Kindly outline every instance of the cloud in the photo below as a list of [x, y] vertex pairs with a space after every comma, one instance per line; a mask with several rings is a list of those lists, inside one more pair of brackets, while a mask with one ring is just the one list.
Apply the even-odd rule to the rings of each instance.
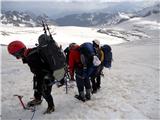
[[[132, 1], [132, 2], [135, 1], [145, 1], [143, 0], [1, 0], [4, 1], [23, 1], [21, 2], [26, 1], [38, 1], [36, 2], [40, 1], [44, 1], [57, 2], [118, 2], [129, 1], [127, 2]], [[154, 1], [156, 0], [151, 0]], [[146, 0], [146, 1], [147, 1], [148, 0]]]
[[[21, 11], [23, 12], [25, 11], [34, 13], [37, 15], [44, 13], [53, 18], [61, 17], [65, 15], [79, 13], [89, 12], [106, 11], [106, 8], [115, 9], [126, 9], [127, 7], [127, 10], [131, 9], [131, 10], [144, 7], [144, 3], [148, 5], [151, 1], [151, 0], [6, 0], [2, 0], [1, 9], [2, 10], [6, 10], [4, 11], [11, 10]], [[137, 3], [134, 1], [139, 1], [142, 3]], [[117, 3], [107, 3], [106, 2], [110, 2], [115, 2]], [[135, 2], [133, 5], [131, 2], [131, 1]], [[89, 3], [85, 4], [87, 3], [85, 2], [91, 2]], [[156, 0], [152, 0], [153, 3], [153, 1], [155, 1]], [[125, 2], [123, 1], [127, 1], [127, 3]], [[105, 2], [105, 3], [103, 3], [101, 2]], [[82, 3], [79, 3], [80, 2]], [[129, 2], [131, 3], [128, 3]], [[117, 7], [114, 7], [115, 6]]]
[[36, 2], [34, 1], [39, 2], [63, 2], [67, 3], [76, 2], [85, 2], [96, 3], [111, 2], [143, 2], [141, 1], [145, 2], [149, 2], [153, 1], [151, 2], [160, 1], [158, 0], [0, 0], [3, 2], [7, 1], [11, 1], [26, 2], [27, 1], [32, 2]]

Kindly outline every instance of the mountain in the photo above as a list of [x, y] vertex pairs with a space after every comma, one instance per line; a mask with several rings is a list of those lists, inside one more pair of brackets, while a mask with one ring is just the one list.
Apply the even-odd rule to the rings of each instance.
[[41, 21], [44, 20], [42, 21], [47, 21], [47, 23], [52, 24], [56, 24], [52, 21], [54, 20], [52, 20], [46, 15], [45, 14], [37, 16], [33, 14], [25, 12], [11, 11], [2, 11], [1, 16], [1, 23], [3, 24], [15, 26], [21, 26], [30, 27], [41, 26]]
[[70, 15], [60, 18], [56, 19], [55, 21], [58, 25], [63, 26], [95, 26], [103, 24], [116, 24], [129, 19], [131, 16], [132, 18], [132, 14], [120, 13], [119, 12], [115, 13], [103, 13], [99, 12], [101, 13], [94, 12], [96, 13], [91, 13], [75, 14]]
[[91, 26], [99, 24], [97, 23], [102, 23], [105, 19], [105, 17], [109, 17], [109, 14], [105, 13], [84, 13], [82, 14], [74, 14], [65, 16], [61, 18], [59, 18], [55, 20], [58, 25], [63, 26]]
[[145, 17], [151, 15], [151, 14], [155, 14], [160, 13], [160, 3], [157, 3], [156, 5], [142, 9], [141, 11], [136, 12], [137, 16]]
[[83, 26], [85, 27], [90, 26], [94, 26], [111, 25], [118, 24], [122, 22], [130, 19], [134, 17], [145, 17], [151, 14], [155, 14], [160, 12], [160, 4], [156, 4], [156, 5], [149, 7], [147, 7], [139, 11], [135, 12], [123, 12], [119, 11], [115, 12], [115, 11], [111, 13], [98, 12], [90, 13], [74, 14], [65, 16], [61, 18], [56, 19], [55, 21], [58, 25], [63, 26]]
[[[159, 26], [158, 23], [159, 23], [160, 9], [159, 10], [160, 6], [158, 3], [157, 5], [150, 7], [144, 9], [140, 11], [135, 13], [133, 16], [133, 18], [131, 18], [128, 20], [124, 22], [121, 22], [120, 24], [108, 26], [105, 23], [103, 26], [99, 26], [101, 27], [97, 32], [101, 33], [115, 37], [116, 37], [120, 38], [126, 41], [134, 41], [143, 39], [147, 39], [150, 38], [150, 34], [154, 34], [157, 33], [157, 30]], [[150, 32], [148, 35], [147, 31], [151, 31]]]
[[56, 24], [60, 26], [80, 26], [84, 27], [93, 26], [98, 26], [113, 25], [118, 24], [124, 21], [126, 21], [134, 17], [145, 17], [149, 15], [159, 13], [160, 11], [160, 3], [157, 3], [153, 6], [147, 7], [139, 11], [135, 12], [123, 11], [119, 9], [113, 12], [108, 12], [110, 11], [104, 12], [106, 11], [104, 8], [104, 11], [100, 11], [84, 13], [73, 14], [67, 15], [63, 17], [53, 20], [45, 14], [44, 14], [37, 16], [31, 12], [27, 12], [9, 11], [2, 11], [1, 18], [1, 23], [3, 24], [7, 24], [15, 26], [29, 26], [31, 27], [36, 26], [40, 26], [42, 20], [47, 21], [47, 23], [52, 24]]

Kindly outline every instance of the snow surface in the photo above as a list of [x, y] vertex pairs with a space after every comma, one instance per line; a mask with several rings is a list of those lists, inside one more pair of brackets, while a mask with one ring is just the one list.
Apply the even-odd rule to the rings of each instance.
[[124, 13], [119, 13], [119, 16], [124, 19], [130, 19], [129, 15]]
[[[61, 27], [51, 26], [50, 29], [51, 29], [51, 33], [54, 34], [54, 38], [58, 43], [62, 43], [62, 44], [66, 43], [75, 42], [80, 44], [86, 41], [91, 42], [95, 39], [99, 39], [102, 45], [103, 44], [115, 44], [122, 43], [125, 41], [122, 39], [118, 39], [114, 37], [109, 36], [101, 34], [102, 33], [97, 33], [97, 28], [78, 27], [68, 26], [70, 27]], [[13, 27], [1, 26], [1, 39], [0, 44], [9, 44], [11, 41], [16, 40], [20, 40], [24, 42], [25, 44], [30, 45], [35, 45], [36, 42], [37, 44], [37, 40], [39, 36], [39, 35], [44, 33], [42, 27], [31, 28], [21, 27]], [[5, 35], [2, 35], [3, 34]]]
[[[125, 41], [124, 39], [115, 37], [95, 32], [98, 30], [94, 28], [66, 27], [56, 27], [52, 26], [52, 33], [56, 33], [54, 36], [55, 40], [65, 48], [70, 42], [76, 42], [80, 44], [86, 41], [91, 41], [94, 39], [100, 39], [101, 44], [112, 44], [113, 57], [114, 58], [112, 70], [104, 69], [104, 76], [102, 79], [101, 89], [97, 93], [93, 95], [91, 100], [84, 103], [75, 99], [73, 96], [78, 92], [76, 87], [69, 89], [68, 94], [65, 94], [65, 87], [58, 88], [54, 84], [52, 93], [54, 100], [56, 108], [55, 112], [51, 114], [47, 115], [42, 114], [47, 106], [45, 99], [41, 105], [36, 107], [36, 111], [33, 120], [52, 120], [50, 119], [62, 120], [66, 119], [71, 120], [102, 120], [125, 119], [141, 120], [160, 119], [159, 113], [160, 109], [160, 103], [159, 76], [160, 71], [159, 60], [159, 29], [153, 26], [153, 30], [151, 22], [149, 28], [143, 24], [139, 24], [139, 28], [138, 26], [137, 29], [143, 31], [143, 33], [150, 37], [142, 37], [139, 41], [131, 40], [131, 42], [121, 43]], [[1, 46], [2, 63], [1, 66], [1, 82], [2, 86], [1, 103], [1, 118], [5, 120], [27, 120], [31, 119], [33, 112], [23, 109], [18, 100], [19, 99], [12, 95], [17, 94], [24, 95], [23, 100], [25, 103], [31, 99], [33, 95], [32, 84], [32, 76], [27, 65], [23, 65], [21, 61], [16, 59], [12, 56], [8, 54], [6, 46]], [[33, 46], [37, 41], [38, 37], [42, 33], [42, 28], [29, 28], [5, 27], [1, 26], [1, 36], [0, 44], [7, 44], [13, 40], [18, 39], [22, 41], [29, 46]], [[134, 28], [135, 22], [130, 21], [117, 26], [117, 29], [121, 29], [125, 30], [130, 31]], [[115, 30], [116, 26], [109, 28]], [[143, 19], [139, 19], [142, 22]]]

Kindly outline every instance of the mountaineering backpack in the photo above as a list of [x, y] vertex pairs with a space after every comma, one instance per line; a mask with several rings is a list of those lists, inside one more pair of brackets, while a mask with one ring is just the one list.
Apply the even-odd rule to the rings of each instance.
[[103, 60], [104, 67], [109, 68], [111, 68], [111, 64], [113, 59], [112, 56], [112, 51], [110, 50], [112, 50], [110, 46], [108, 45], [103, 45], [101, 48], [104, 53], [104, 62]]
[[93, 62], [93, 57], [95, 54], [94, 47], [93, 49], [93, 44], [88, 42], [81, 44], [79, 49], [80, 53], [84, 55], [87, 61], [86, 61], [88, 66], [91, 66]]
[[42, 60], [47, 63], [50, 68], [50, 69], [54, 71], [59, 69], [64, 68], [65, 64], [65, 56], [61, 49], [57, 44], [55, 40], [53, 40], [50, 36], [46, 34], [41, 34], [39, 38], [38, 41], [39, 42], [38, 51], [40, 55]]

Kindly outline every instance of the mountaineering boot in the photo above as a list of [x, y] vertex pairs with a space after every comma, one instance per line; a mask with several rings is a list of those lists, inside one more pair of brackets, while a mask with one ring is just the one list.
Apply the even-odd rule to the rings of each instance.
[[85, 94], [86, 100], [90, 100], [91, 98], [91, 89], [86, 89], [86, 96]]
[[55, 106], [54, 105], [52, 106], [48, 106], [47, 110], [42, 114], [49, 114], [55, 111]]
[[92, 94], [96, 93], [97, 91], [97, 86], [95, 84], [92, 88]]
[[97, 90], [93, 89], [92, 91], [92, 95], [93, 94], [97, 93]]
[[102, 86], [97, 86], [98, 91], [101, 87]]
[[75, 95], [75, 99], [76, 97], [77, 99], [82, 101], [85, 102], [85, 99], [84, 92], [80, 92], [79, 95]]
[[33, 100], [28, 102], [27, 105], [28, 107], [37, 106], [35, 105], [40, 105], [42, 102], [42, 100], [35, 99]]

